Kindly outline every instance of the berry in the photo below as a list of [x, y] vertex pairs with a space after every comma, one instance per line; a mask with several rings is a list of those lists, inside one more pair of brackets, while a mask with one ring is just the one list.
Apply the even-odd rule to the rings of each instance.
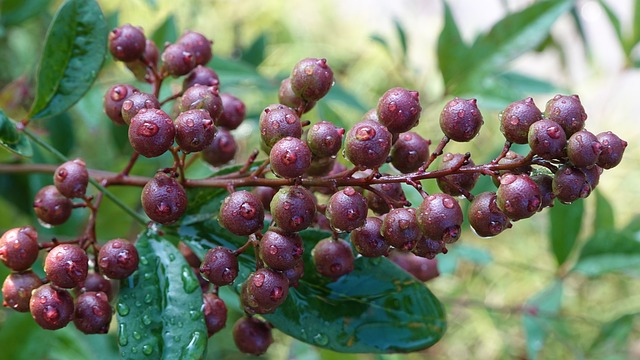
[[250, 274], [242, 285], [240, 297], [241, 304], [245, 312], [249, 314], [266, 314], [274, 312], [286, 299], [288, 295], [289, 281], [283, 273], [267, 268], [261, 268]]
[[74, 313], [74, 304], [72, 296], [66, 290], [54, 288], [49, 284], [44, 284], [33, 291], [31, 295], [29, 306], [32, 316], [38, 325], [43, 328], [49, 330], [56, 330], [64, 327], [72, 320]]
[[277, 192], [270, 203], [270, 211], [274, 221], [279, 228], [286, 232], [297, 232], [305, 229], [310, 226], [314, 218], [316, 211], [316, 206], [313, 194], [308, 190], [300, 186], [292, 186], [290, 187], [284, 187]]
[[558, 169], [553, 178], [552, 186], [553, 192], [558, 200], [563, 203], [568, 204], [580, 198], [586, 198], [591, 192], [591, 187], [588, 182], [585, 173], [581, 170], [575, 167], [564, 165]]
[[175, 134], [175, 129], [173, 121], [162, 109], [150, 109], [142, 108], [132, 119], [128, 131], [129, 141], [135, 151], [141, 155], [150, 158], [157, 157], [163, 154], [173, 145]]
[[223, 103], [219, 94], [219, 90], [217, 86], [206, 86], [197, 84], [185, 90], [180, 101], [180, 110], [185, 111], [195, 109], [203, 109], [207, 111], [214, 122], [217, 122], [223, 112]]
[[213, 41], [209, 40], [203, 35], [197, 32], [188, 31], [181, 35], [175, 43], [185, 46], [183, 47], [194, 56], [196, 65], [206, 65], [210, 61], [213, 56], [212, 51], [212, 47]]
[[260, 200], [264, 208], [270, 208], [270, 204], [273, 198], [278, 191], [278, 190], [272, 187], [261, 186], [257, 186], [252, 189], [252, 193]]
[[61, 225], [69, 219], [73, 208], [73, 204], [70, 199], [61, 194], [54, 185], [48, 185], [44, 187], [36, 194], [33, 205], [36, 214], [39, 219], [45, 223], [51, 225]]
[[440, 126], [442, 131], [449, 139], [460, 142], [467, 142], [474, 138], [478, 133], [483, 123], [483, 118], [478, 108], [476, 99], [471, 99], [467, 100], [456, 97], [445, 105], [440, 115]]
[[244, 121], [246, 114], [246, 107], [244, 103], [238, 98], [228, 93], [221, 93], [220, 97], [222, 101], [222, 105], [223, 111], [217, 121], [215, 125], [224, 127], [229, 130], [233, 130], [237, 128]]
[[293, 267], [283, 271], [283, 273], [287, 278], [289, 282], [289, 287], [297, 287], [299, 284], [299, 280], [303, 277], [305, 268], [305, 264], [303, 260], [299, 260]]
[[125, 62], [126, 67], [132, 72], [136, 79], [150, 83], [154, 82], [154, 74], [150, 70], [151, 67], [157, 66], [159, 56], [159, 52], [157, 47], [153, 40], [147, 39], [146, 38], [144, 51], [141, 57], [133, 61]]
[[582, 105], [578, 95], [557, 95], [547, 102], [544, 113], [544, 117], [557, 123], [562, 127], [567, 137], [569, 137], [583, 128], [587, 117], [587, 115]]
[[592, 190], [598, 185], [600, 176], [603, 172], [603, 168], [602, 168], [597, 165], [592, 165], [594, 166], [585, 167], [581, 167], [580, 170], [583, 171], [590, 186]]
[[73, 322], [77, 329], [86, 334], [105, 334], [108, 332], [110, 323], [112, 318], [112, 309], [109, 303], [109, 300], [106, 294], [102, 292], [95, 292], [91, 291], [79, 295], [76, 300], [75, 312]]
[[327, 204], [326, 215], [329, 220], [331, 227], [338, 232], [349, 232], [363, 225], [367, 217], [368, 207], [364, 196], [351, 187], [347, 187], [332, 195]]
[[264, 208], [260, 199], [250, 192], [243, 190], [236, 191], [228, 195], [224, 200], [220, 208], [218, 220], [222, 226], [234, 234], [242, 236], [252, 234], [262, 229], [264, 225]]
[[[443, 176], [437, 178], [437, 184], [441, 191], [452, 196], [459, 196], [463, 194], [462, 190], [471, 191], [474, 187], [479, 177], [478, 171], [473, 173], [460, 173]], [[451, 170], [457, 167], [462, 163], [461, 169], [476, 166], [472, 159], [465, 159], [465, 154], [458, 154], [446, 153], [443, 158], [438, 170], [445, 171]]]
[[290, 76], [291, 87], [294, 93], [301, 98], [307, 101], [316, 101], [327, 95], [333, 84], [333, 72], [327, 63], [326, 59], [310, 58], [305, 58], [298, 62], [294, 67]]
[[205, 322], [209, 337], [216, 333], [225, 327], [227, 318], [227, 309], [224, 301], [215, 294], [209, 293], [205, 293], [203, 296], [203, 310]]
[[25, 312], [29, 311], [29, 302], [31, 297], [32, 291], [42, 285], [41, 279], [32, 271], [28, 271], [20, 273], [13, 273], [7, 276], [3, 284], [2, 288], [3, 306], [7, 307], [19, 312]]
[[528, 145], [535, 154], [547, 160], [558, 159], [566, 156], [566, 148], [567, 140], [564, 129], [557, 123], [553, 121], [544, 119], [536, 122], [531, 125], [528, 135]]
[[261, 258], [267, 266], [275, 270], [284, 271], [292, 268], [301, 260], [304, 250], [301, 236], [296, 233], [285, 233], [276, 228], [270, 230], [265, 232], [261, 240], [259, 249]]
[[340, 277], [349, 273], [354, 270], [354, 256], [352, 252], [351, 247], [347, 241], [340, 239], [335, 239], [327, 238], [318, 242], [314, 247], [312, 251], [312, 259], [318, 273], [335, 281]]
[[[371, 188], [391, 199], [402, 202], [406, 202], [406, 198], [404, 192], [400, 183], [381, 183], [379, 184], [372, 184]], [[375, 192], [367, 190], [364, 194], [369, 209], [370, 209], [377, 214], [384, 214], [389, 212], [391, 208], [387, 202], [382, 197], [378, 196]]]
[[314, 177], [318, 177], [325, 176], [330, 173], [333, 169], [337, 161], [335, 157], [329, 157], [319, 158], [312, 155], [311, 165], [307, 170], [304, 175]]
[[526, 144], [528, 141], [528, 134], [530, 126], [537, 121], [542, 120], [542, 113], [537, 107], [531, 97], [525, 99], [513, 102], [506, 107], [499, 115], [500, 125], [500, 129], [507, 141], [518, 144]]
[[446, 243], [452, 243], [458, 240], [461, 232], [461, 226], [463, 219], [462, 211], [457, 200], [450, 195], [441, 193], [428, 196], [423, 201], [419, 207], [416, 214], [417, 221], [423, 235], [431, 239], [444, 241]]
[[377, 122], [379, 122], [379, 120], [377, 112], [377, 108], [373, 108], [371, 109], [365, 113], [361, 119], [361, 121], [365, 121], [369, 120]]
[[134, 87], [127, 84], [117, 84], [109, 88], [105, 94], [103, 100], [103, 108], [105, 113], [112, 121], [115, 125], [124, 125], [126, 124], [122, 116], [122, 107], [125, 100], [134, 93], [139, 91]]
[[188, 74], [188, 73], [196, 67], [196, 59], [193, 53], [189, 52], [185, 46], [181, 44], [169, 44], [164, 50], [161, 56], [164, 71], [170, 75], [176, 77]]
[[93, 272], [87, 273], [87, 275], [81, 288], [78, 288], [79, 292], [101, 292], [105, 293], [110, 301], [113, 300], [114, 293], [113, 288], [112, 282], [99, 273]]
[[212, 166], [221, 166], [233, 160], [237, 151], [237, 145], [234, 137], [229, 131], [222, 127], [218, 127], [217, 132], [213, 140], [202, 152], [203, 159]]
[[602, 146], [598, 141], [596, 136], [590, 132], [583, 129], [571, 135], [567, 142], [567, 155], [572, 164], [577, 167], [583, 167], [590, 166], [595, 164], [602, 150]]
[[381, 231], [382, 236], [384, 237], [388, 244], [400, 250], [409, 251], [415, 247], [416, 243], [422, 236], [420, 229], [418, 225], [415, 213], [415, 209], [411, 208], [396, 208], [387, 213], [383, 220]]
[[217, 130], [212, 119], [207, 111], [202, 109], [195, 109], [182, 112], [178, 116], [175, 121], [175, 138], [176, 142], [184, 152], [198, 152], [203, 150], [211, 144], [216, 134]]
[[254, 317], [242, 317], [236, 321], [232, 331], [234, 342], [237, 348], [243, 353], [254, 355], [258, 356], [264, 354], [273, 342], [273, 338], [271, 328], [268, 323]]
[[475, 196], [467, 211], [467, 215], [470, 225], [478, 236], [485, 237], [489, 237], [497, 235], [506, 229], [512, 226], [508, 218], [498, 207], [496, 201], [496, 192], [484, 192]]
[[141, 201], [143, 209], [149, 218], [154, 221], [163, 224], [168, 224], [177, 221], [184, 213], [187, 207], [187, 196], [185, 191], [181, 184], [172, 176], [163, 172], [158, 172], [144, 187], [141, 194]]
[[200, 274], [208, 281], [217, 286], [223, 286], [231, 284], [237, 276], [239, 271], [239, 266], [237, 258], [232, 251], [224, 247], [219, 246], [211, 249], [206, 253], [199, 270]]
[[429, 146], [431, 142], [423, 138], [415, 132], [400, 133], [397, 141], [393, 145], [391, 152], [392, 165], [398, 170], [403, 173], [409, 173], [417, 171], [427, 160], [429, 156]]
[[540, 210], [547, 207], [552, 207], [554, 203], [555, 195], [552, 188], [553, 177], [545, 174], [539, 174], [530, 177], [537, 185], [540, 191], [541, 205]]
[[279, 103], [285, 105], [294, 109], [299, 109], [303, 104], [304, 106], [303, 114], [307, 112], [313, 108], [316, 102], [314, 101], [306, 101], [301, 98], [294, 93], [291, 87], [290, 77], [283, 79], [279, 88], [278, 97]]
[[392, 139], [391, 133], [382, 124], [369, 120], [356, 123], [347, 133], [345, 137], [344, 156], [353, 164], [360, 167], [371, 168], [378, 168], [386, 162], [391, 149]]
[[146, 44], [146, 38], [141, 28], [133, 26], [129, 24], [124, 25], [114, 29], [110, 32], [108, 37], [109, 49], [114, 58], [118, 60], [127, 62], [137, 60], [143, 56]]
[[439, 276], [439, 272], [437, 266], [437, 260], [434, 258], [431, 259], [427, 258], [419, 257], [410, 252], [404, 252], [396, 250], [392, 250], [389, 255], [389, 259], [404, 270], [419, 280], [425, 282], [433, 279]]
[[419, 93], [416, 91], [412, 91], [399, 87], [395, 87], [385, 92], [378, 102], [377, 109], [377, 113], [378, 121], [383, 125], [392, 133], [402, 133], [408, 131], [418, 123], [420, 115], [422, 109], [419, 100]]
[[511, 174], [506, 174], [501, 177], [499, 186], [497, 192], [496, 202], [498, 206], [511, 220], [515, 221], [530, 217], [540, 209], [541, 203], [541, 196], [540, 191], [536, 183], [526, 174], [517, 175]]
[[600, 167], [606, 169], [612, 168], [618, 165], [622, 159], [624, 151], [627, 146], [627, 142], [621, 139], [616, 135], [610, 131], [597, 134], [597, 139], [601, 146], [602, 151], [601, 152], [596, 163]]
[[341, 148], [342, 144], [342, 138], [344, 133], [344, 129], [336, 127], [333, 123], [325, 121], [320, 121], [309, 128], [306, 139], [308, 145], [313, 155], [320, 158], [327, 157], [335, 157]]
[[448, 252], [445, 246], [445, 242], [441, 240], [434, 240], [429, 238], [423, 235], [417, 242], [415, 246], [411, 251], [414, 254], [419, 257], [430, 259], [434, 259], [438, 253], [443, 253]]
[[178, 248], [180, 252], [183, 256], [189, 265], [194, 268], [199, 268], [202, 262], [199, 257], [195, 253], [188, 245], [181, 241], [178, 244]]
[[268, 150], [279, 140], [288, 136], [296, 138], [300, 138], [302, 134], [302, 126], [298, 115], [290, 108], [286, 106], [278, 104], [273, 104], [265, 108], [261, 114], [259, 120], [259, 125], [262, 143], [264, 147]]
[[137, 270], [139, 265], [139, 258], [138, 251], [132, 243], [124, 239], [114, 239], [106, 242], [100, 249], [98, 256], [98, 265], [101, 273], [105, 276], [111, 279], [124, 279], [130, 276], [133, 272]]
[[154, 95], [142, 92], [134, 92], [133, 94], [126, 98], [122, 104], [122, 108], [121, 113], [123, 121], [127, 124], [131, 124], [131, 120], [142, 108], [151, 109], [160, 109], [160, 104], [158, 100]]
[[190, 71], [183, 81], [182, 90], [185, 91], [191, 87], [197, 84], [207, 86], [216, 86], [216, 87], [220, 85], [219, 77], [216, 72], [212, 69], [201, 65], [197, 65], [194, 69]]
[[365, 257], [373, 257], [386, 256], [389, 251], [389, 244], [381, 234], [382, 220], [376, 217], [367, 217], [363, 226], [352, 231], [351, 234], [350, 239], [355, 248], [358, 253]]
[[18, 228], [13, 228], [5, 232], [0, 239], [0, 260], [8, 267], [13, 270], [18, 271], [26, 270], [31, 267], [38, 257], [39, 248], [38, 241], [38, 235], [35, 229], [29, 226]]
[[85, 162], [79, 159], [65, 162], [57, 168], [53, 176], [54, 184], [60, 193], [66, 197], [71, 198], [81, 198], [85, 195], [89, 180], [89, 176]]
[[76, 245], [66, 244], [56, 245], [47, 255], [44, 264], [44, 270], [48, 279], [50, 280], [52, 284], [62, 288], [73, 288], [84, 282], [88, 272], [88, 257], [85, 251]]
[[311, 151], [305, 142], [298, 138], [288, 136], [275, 143], [271, 149], [269, 154], [271, 170], [278, 176], [286, 178], [295, 178], [304, 174], [310, 168], [312, 155]]

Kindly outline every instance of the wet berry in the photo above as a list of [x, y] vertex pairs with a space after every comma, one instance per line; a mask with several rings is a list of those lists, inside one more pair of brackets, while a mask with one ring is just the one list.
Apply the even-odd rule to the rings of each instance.
[[53, 177], [54, 184], [61, 194], [69, 198], [81, 198], [85, 195], [89, 179], [89, 175], [84, 161], [78, 159], [68, 161], [60, 165], [56, 170]]
[[545, 119], [536, 122], [530, 126], [528, 137], [528, 145], [535, 154], [547, 160], [558, 159], [566, 156], [566, 150], [567, 138], [563, 129], [557, 122]]
[[578, 95], [557, 95], [547, 102], [544, 113], [544, 117], [557, 123], [562, 127], [567, 137], [569, 137], [583, 128], [587, 117], [587, 115], [582, 105]]
[[106, 294], [102, 292], [94, 292], [90, 291], [79, 295], [76, 300], [73, 322], [77, 329], [86, 334], [105, 334], [108, 332], [110, 323], [112, 318], [112, 309]]
[[2, 288], [3, 306], [7, 307], [19, 312], [25, 312], [29, 311], [29, 304], [32, 292], [35, 289], [42, 285], [42, 281], [36, 274], [31, 271], [25, 271], [27, 272], [16, 273], [12, 273], [5, 278]]
[[396, 208], [388, 212], [384, 218], [380, 232], [388, 244], [400, 250], [409, 251], [415, 247], [416, 243], [422, 236], [416, 217], [416, 210], [412, 208]]
[[327, 95], [333, 84], [333, 72], [327, 63], [326, 59], [310, 58], [305, 58], [298, 62], [294, 67], [290, 76], [291, 87], [294, 93], [301, 98], [307, 101], [316, 101]]
[[181, 44], [171, 44], [166, 47], [162, 53], [161, 58], [163, 65], [162, 67], [165, 72], [172, 76], [176, 77], [188, 74], [192, 70], [197, 66], [194, 54], [187, 50], [185, 46]]
[[139, 265], [139, 258], [138, 251], [132, 243], [124, 239], [114, 239], [108, 241], [102, 245], [98, 254], [98, 264], [101, 274], [111, 279], [124, 279], [130, 276], [133, 272], [137, 270]]
[[274, 144], [269, 154], [271, 170], [278, 176], [286, 178], [294, 178], [302, 175], [310, 168], [312, 155], [310, 149], [304, 141], [298, 138], [290, 137], [285, 137]]
[[429, 157], [429, 146], [431, 142], [422, 138], [418, 133], [413, 132], [400, 133], [397, 141], [393, 145], [391, 152], [392, 165], [398, 170], [403, 173], [409, 173], [417, 171], [427, 160]]
[[261, 268], [250, 274], [245, 281], [242, 286], [240, 297], [242, 307], [247, 314], [265, 314], [274, 312], [286, 299], [288, 295], [289, 285], [289, 281], [283, 273], [269, 268]]
[[203, 85], [208, 87], [212, 86], [216, 86], [216, 87], [220, 85], [219, 77], [217, 73], [211, 68], [200, 65], [198, 65], [185, 77], [182, 88], [184, 92], [185, 91], [196, 84]]
[[377, 109], [377, 113], [378, 121], [383, 125], [392, 133], [402, 133], [408, 131], [418, 123], [422, 109], [420, 104], [418, 92], [399, 87], [395, 87], [385, 92], [378, 102]]
[[567, 142], [567, 155], [572, 164], [577, 167], [583, 167], [590, 166], [595, 164], [602, 150], [602, 147], [595, 135], [588, 131], [583, 129], [571, 135]]
[[565, 165], [560, 167], [554, 175], [552, 185], [553, 192], [558, 200], [566, 204], [571, 203], [580, 198], [586, 198], [591, 192], [591, 187], [588, 182], [585, 173], [581, 170], [575, 167]]
[[601, 146], [601, 152], [596, 163], [600, 167], [606, 169], [612, 168], [618, 165], [622, 159], [624, 151], [627, 146], [627, 142], [621, 139], [616, 135], [610, 131], [597, 134], [597, 139]]
[[404, 252], [396, 250], [392, 250], [389, 255], [389, 259], [397, 265], [416, 278], [421, 281], [424, 282], [431, 280], [439, 276], [439, 271], [437, 265], [437, 260], [434, 258], [427, 258], [419, 257], [410, 252]]
[[442, 253], [446, 253], [447, 251], [444, 240], [434, 240], [429, 238], [423, 235], [416, 243], [415, 247], [410, 251], [417, 256], [429, 259], [435, 259], [436, 255]]
[[234, 136], [226, 129], [218, 126], [216, 134], [213, 140], [202, 152], [203, 159], [212, 166], [221, 166], [226, 164], [233, 160], [237, 151], [237, 145]]
[[530, 126], [537, 121], [542, 120], [542, 113], [537, 107], [531, 97], [513, 102], [506, 107], [499, 115], [500, 121], [500, 129], [507, 141], [518, 144], [526, 144], [528, 141], [528, 134]]
[[467, 217], [471, 226], [477, 235], [483, 237], [489, 237], [497, 235], [508, 228], [512, 226], [509, 219], [498, 207], [496, 201], [496, 192], [484, 192], [475, 196], [467, 211]]
[[118, 60], [128, 62], [141, 58], [144, 53], [146, 42], [145, 36], [141, 28], [133, 26], [129, 24], [126, 24], [114, 29], [110, 32], [108, 37], [109, 49], [114, 58]]
[[279, 140], [288, 136], [296, 138], [300, 138], [302, 134], [302, 126], [298, 115], [290, 108], [284, 105], [277, 104], [273, 104], [264, 109], [259, 118], [259, 126], [261, 138], [264, 147], [268, 150]]
[[386, 162], [391, 149], [392, 139], [391, 133], [380, 123], [368, 120], [356, 123], [347, 133], [345, 137], [344, 156], [354, 165], [367, 168], [378, 168]]
[[40, 190], [35, 196], [33, 205], [35, 213], [40, 220], [49, 225], [60, 225], [67, 221], [71, 215], [73, 204], [70, 199], [61, 194], [54, 185], [47, 185]]
[[286, 232], [297, 232], [305, 229], [310, 226], [315, 216], [316, 210], [315, 200], [313, 194], [308, 190], [300, 186], [293, 186], [289, 187], [284, 187], [277, 192], [270, 203], [270, 212], [277, 226]]
[[[459, 196], [463, 194], [462, 190], [471, 191], [474, 187], [479, 177], [478, 171], [473, 173], [460, 173], [443, 176], [437, 178], [437, 184], [441, 191], [452, 196]], [[446, 153], [443, 157], [438, 170], [445, 171], [451, 170], [456, 168], [462, 164], [461, 169], [467, 168], [475, 166], [475, 164], [471, 158], [465, 160], [465, 155], [457, 153], [456, 154]]]
[[592, 190], [595, 189], [599, 182], [600, 175], [602, 174], [603, 170], [603, 168], [602, 168], [597, 165], [592, 165], [594, 166], [585, 167], [581, 167], [580, 170], [585, 174], [586, 178], [586, 179]]
[[129, 84], [117, 84], [109, 88], [105, 94], [103, 100], [103, 108], [105, 113], [112, 121], [115, 125], [122, 125], [126, 124], [122, 116], [122, 105], [127, 98], [139, 90]]
[[26, 226], [19, 228], [13, 228], [6, 231], [0, 238], [0, 260], [9, 268], [16, 271], [21, 271], [26, 270], [31, 267], [38, 257], [39, 248], [38, 241], [38, 235], [35, 229], [30, 226]]
[[217, 130], [212, 119], [207, 111], [203, 109], [195, 109], [181, 112], [175, 120], [175, 138], [176, 142], [184, 152], [198, 152], [203, 150], [211, 144], [216, 134]]
[[163, 110], [157, 109], [150, 109], [142, 108], [132, 119], [128, 131], [128, 135], [130, 143], [135, 151], [141, 155], [150, 158], [156, 157], [163, 154], [173, 145], [175, 134], [175, 129], [173, 121]]
[[452, 140], [460, 142], [467, 142], [474, 138], [478, 133], [483, 123], [483, 118], [478, 108], [476, 99], [471, 99], [467, 100], [456, 97], [445, 105], [440, 115], [440, 125], [441, 129], [445, 135]]
[[114, 287], [111, 281], [99, 273], [94, 272], [90, 272], [85, 279], [82, 286], [75, 290], [80, 291], [77, 293], [88, 292], [101, 292], [105, 293], [110, 301], [113, 299], [114, 293]]
[[275, 195], [279, 190], [275, 188], [271, 187], [263, 186], [257, 186], [252, 189], [252, 193], [259, 199], [265, 209], [270, 209], [270, 204], [272, 200]]
[[298, 287], [299, 283], [299, 280], [303, 277], [305, 268], [305, 263], [302, 259], [296, 263], [293, 267], [283, 271], [283, 273], [287, 278], [289, 282], [290, 287]]
[[181, 44], [189, 53], [193, 54], [194, 60], [196, 65], [206, 65], [210, 61], [213, 56], [212, 51], [212, 41], [208, 39], [203, 35], [199, 33], [191, 31], [188, 31], [181, 35], [176, 42], [177, 44]]
[[554, 204], [555, 195], [552, 188], [553, 177], [546, 174], [539, 174], [530, 177], [537, 185], [540, 191], [541, 205], [540, 210], [547, 207], [552, 207]]
[[229, 130], [233, 130], [237, 128], [244, 121], [246, 114], [246, 107], [243, 101], [236, 97], [228, 93], [221, 93], [220, 97], [222, 101], [222, 105], [223, 111], [216, 123], [217, 126], [221, 126]]
[[[406, 198], [404, 192], [400, 183], [381, 183], [371, 185], [372, 188], [387, 197], [394, 200], [394, 201], [405, 202]], [[364, 193], [369, 210], [370, 209], [377, 214], [384, 214], [390, 212], [390, 206], [384, 199], [372, 191], [367, 190]]]
[[265, 353], [270, 345], [273, 343], [273, 338], [271, 328], [266, 322], [254, 317], [242, 317], [235, 322], [232, 332], [234, 342], [239, 351], [246, 354], [255, 355], [261, 355]]
[[350, 245], [347, 241], [340, 239], [336, 240], [329, 238], [320, 241], [315, 245], [312, 251], [312, 259], [318, 273], [335, 281], [340, 277], [349, 273], [354, 270], [354, 257]]
[[223, 104], [220, 96], [218, 87], [214, 86], [208, 86], [196, 84], [186, 90], [180, 100], [180, 110], [184, 112], [184, 111], [196, 109], [202, 109], [207, 111], [214, 122], [217, 122], [223, 112]]
[[296, 233], [286, 233], [277, 228], [274, 228], [264, 233], [260, 243], [259, 249], [261, 258], [267, 266], [275, 270], [284, 271], [292, 268], [301, 260], [304, 250], [301, 236]]
[[358, 253], [365, 257], [373, 257], [386, 256], [389, 251], [389, 244], [381, 234], [382, 220], [376, 217], [369, 217], [365, 219], [365, 224], [361, 227], [352, 231], [351, 234], [350, 239], [355, 248]]
[[462, 211], [457, 200], [450, 195], [446, 194], [438, 193], [425, 198], [417, 210], [416, 215], [417, 221], [423, 235], [431, 239], [444, 241], [446, 243], [452, 243], [458, 241], [461, 231], [461, 226], [463, 219]]
[[202, 276], [211, 283], [217, 286], [223, 286], [231, 284], [237, 276], [239, 271], [239, 266], [237, 258], [232, 251], [224, 247], [219, 246], [211, 249], [206, 253], [199, 270]]
[[514, 221], [530, 217], [538, 211], [542, 203], [540, 191], [537, 185], [529, 176], [524, 174], [519, 175], [507, 174], [501, 177], [499, 186], [497, 192], [496, 202], [498, 206], [510, 219]]
[[29, 308], [33, 318], [40, 327], [49, 330], [56, 330], [64, 327], [72, 320], [74, 313], [74, 302], [72, 296], [65, 290], [52, 287], [50, 284], [44, 284], [33, 291], [31, 296]]
[[88, 257], [85, 251], [76, 245], [66, 244], [56, 245], [47, 255], [44, 264], [44, 270], [48, 279], [55, 285], [62, 288], [73, 288], [84, 282], [88, 272]]
[[250, 235], [263, 228], [264, 214], [264, 209], [261, 200], [250, 192], [243, 190], [236, 191], [228, 195], [224, 200], [220, 209], [218, 220], [222, 226], [234, 234], [239, 235]]
[[210, 337], [225, 327], [227, 318], [227, 309], [223, 300], [215, 294], [211, 293], [205, 293], [203, 296], [203, 312], [209, 338]]
[[320, 121], [309, 128], [306, 139], [308, 145], [313, 155], [320, 158], [336, 156], [342, 145], [342, 138], [344, 133], [344, 129], [336, 127], [333, 123], [325, 121]]
[[123, 121], [127, 124], [130, 124], [131, 120], [140, 110], [144, 108], [149, 109], [160, 109], [160, 104], [158, 100], [154, 95], [142, 92], [135, 92], [127, 98], [122, 104], [122, 108], [121, 113]]
[[154, 221], [163, 224], [168, 224], [177, 221], [184, 213], [187, 207], [187, 198], [185, 190], [179, 182], [172, 176], [163, 172], [158, 172], [143, 188], [141, 196], [141, 201], [143, 209], [149, 218]]
[[299, 109], [303, 104], [304, 106], [303, 114], [307, 112], [313, 108], [316, 102], [314, 101], [306, 101], [301, 98], [294, 93], [291, 85], [290, 78], [285, 78], [281, 83], [278, 94], [278, 99], [279, 103], [285, 105], [294, 109]]
[[368, 208], [365, 197], [351, 187], [347, 187], [332, 195], [327, 204], [326, 215], [329, 220], [331, 227], [338, 232], [349, 232], [363, 225], [367, 216]]

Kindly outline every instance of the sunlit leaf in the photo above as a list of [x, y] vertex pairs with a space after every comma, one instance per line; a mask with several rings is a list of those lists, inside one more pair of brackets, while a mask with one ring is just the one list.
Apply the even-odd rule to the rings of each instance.
[[437, 46], [438, 64], [443, 77], [444, 83], [447, 90], [452, 90], [460, 79], [457, 75], [468, 67], [473, 59], [468, 57], [469, 48], [464, 42], [447, 1], [443, 1], [444, 7], [444, 26], [439, 36]]
[[563, 264], [569, 256], [575, 245], [580, 231], [583, 218], [584, 208], [584, 200], [579, 200], [569, 205], [566, 205], [558, 203], [549, 210], [550, 222], [550, 230], [549, 234], [550, 246], [553, 253], [559, 266]]
[[590, 352], [596, 352], [609, 353], [621, 349], [626, 349], [629, 338], [633, 328], [634, 319], [639, 314], [633, 313], [623, 315], [601, 326], [600, 332], [591, 344]]

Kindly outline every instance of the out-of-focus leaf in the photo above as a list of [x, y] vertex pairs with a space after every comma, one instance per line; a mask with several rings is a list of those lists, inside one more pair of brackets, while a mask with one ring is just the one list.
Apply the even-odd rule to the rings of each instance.
[[615, 216], [614, 211], [610, 203], [603, 194], [599, 191], [595, 191], [596, 203], [596, 211], [594, 225], [594, 233], [600, 231], [606, 230], [613, 231], [615, 226]]
[[334, 84], [329, 92], [321, 101], [332, 103], [332, 102], [341, 103], [354, 109], [361, 111], [363, 115], [369, 109], [356, 97], [339, 84]]
[[550, 246], [559, 266], [563, 264], [566, 260], [575, 246], [581, 227], [584, 210], [584, 201], [580, 200], [569, 205], [557, 204], [549, 210], [550, 222], [550, 230], [549, 234]]
[[591, 56], [591, 46], [587, 38], [582, 18], [579, 16], [577, 7], [574, 5], [570, 12], [571, 17], [573, 20], [579, 35], [582, 43], [584, 47], [587, 57]]
[[559, 92], [560, 90], [557, 86], [547, 81], [529, 76], [521, 73], [511, 72], [508, 72], [498, 75], [498, 81], [503, 85], [505, 90], [519, 93], [518, 99], [520, 99], [527, 95], [539, 93], [550, 93]]
[[32, 206], [33, 198], [31, 195], [28, 179], [29, 175], [21, 174], [0, 174], [0, 195], [4, 198], [23, 214], [30, 214], [34, 211]]
[[438, 38], [437, 51], [439, 68], [442, 74], [445, 86], [448, 92], [455, 88], [457, 83], [461, 78], [458, 77], [458, 73], [468, 67], [473, 59], [468, 57], [469, 48], [462, 39], [457, 25], [447, 1], [443, 1], [444, 9], [444, 26]]
[[233, 60], [219, 56], [214, 56], [208, 65], [219, 75], [221, 83], [225, 85], [251, 85], [259, 87], [262, 91], [277, 91], [279, 85], [279, 81], [277, 82], [266, 78], [258, 73], [254, 66], [251, 65], [242, 61]]
[[551, 329], [553, 318], [559, 311], [561, 304], [563, 292], [562, 282], [556, 281], [548, 287], [531, 298], [526, 303], [526, 309], [527, 313], [523, 316], [523, 324], [526, 336], [527, 359], [536, 359], [540, 350], [543, 348], [545, 340]]
[[622, 349], [626, 349], [630, 334], [633, 329], [634, 318], [639, 314], [625, 314], [601, 326], [600, 332], [591, 344], [590, 352], [610, 353]]
[[612, 9], [608, 5], [604, 0], [598, 0], [599, 5], [601, 6], [605, 13], [610, 23], [613, 28], [620, 46], [626, 55], [628, 55], [631, 49], [627, 47], [625, 39], [622, 30], [622, 26], [618, 17]]
[[19, 24], [28, 19], [38, 14], [39, 13], [47, 10], [51, 0], [4, 0], [0, 2], [0, 26], [11, 26]]
[[390, 47], [388, 43], [382, 36], [375, 34], [370, 36], [370, 39], [375, 42], [381, 45], [390, 56], [392, 53]]
[[167, 41], [168, 42], [172, 43], [176, 41], [178, 36], [178, 32], [177, 27], [175, 23], [175, 19], [173, 15], [169, 15], [156, 29], [152, 34], [151, 38], [157, 46], [161, 49]]
[[264, 61], [265, 57], [265, 50], [267, 42], [267, 35], [263, 32], [257, 37], [249, 47], [243, 51], [242, 50], [241, 59], [249, 64], [257, 67], [259, 65]]
[[406, 33], [401, 23], [397, 18], [394, 22], [395, 27], [400, 44], [402, 52], [402, 58], [406, 60], [408, 49]]
[[635, 0], [634, 3], [634, 8], [633, 25], [632, 44], [635, 45], [639, 43], [640, 41], [640, 0]]
[[149, 229], [135, 242], [140, 258], [139, 269], [130, 277], [121, 282], [118, 302], [116, 306], [118, 319], [118, 341], [122, 358], [135, 359], [161, 358], [166, 359], [194, 359], [203, 357], [206, 350], [207, 334], [202, 311], [202, 295], [198, 281], [184, 258], [175, 246], [159, 234], [156, 229]]
[[2, 110], [0, 110], [0, 146], [12, 152], [25, 157], [31, 157], [33, 154], [31, 143], [27, 137], [16, 129], [16, 125], [6, 116]]
[[60, 114], [44, 120], [44, 126], [48, 132], [51, 145], [66, 156], [70, 154], [71, 150], [75, 147], [75, 133], [76, 129], [73, 125], [73, 121], [70, 115], [66, 112]]
[[318, 115], [321, 120], [332, 122], [334, 124], [339, 127], [344, 127], [346, 126], [341, 116], [335, 111], [325, 102], [318, 102], [316, 106], [317, 106]]
[[584, 246], [581, 251], [577, 262], [572, 270], [582, 273], [588, 276], [598, 276], [608, 272], [618, 271], [622, 271], [626, 269], [634, 269], [640, 266], [640, 233], [637, 231], [633, 232], [625, 231], [618, 232], [610, 231], [600, 231], [593, 236]]
[[106, 22], [98, 4], [93, 0], [67, 0], [60, 8], [52, 21], [47, 34], [37, 76], [37, 84], [35, 98], [29, 113], [29, 118], [43, 118], [64, 112], [81, 98], [91, 86], [97, 76], [105, 57], [107, 36], [108, 32]]

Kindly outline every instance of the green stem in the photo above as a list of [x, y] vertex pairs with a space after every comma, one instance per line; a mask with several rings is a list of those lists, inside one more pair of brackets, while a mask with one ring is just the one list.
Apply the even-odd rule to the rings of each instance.
[[[122, 201], [94, 179], [90, 177], [89, 182], [120, 208], [135, 220], [145, 227], [148, 222], [145, 218], [126, 205]], [[65, 156], [56, 149], [25, 128], [23, 130], [24, 134], [30, 138], [34, 142], [56, 156], [58, 160], [63, 162], [70, 161]]]

